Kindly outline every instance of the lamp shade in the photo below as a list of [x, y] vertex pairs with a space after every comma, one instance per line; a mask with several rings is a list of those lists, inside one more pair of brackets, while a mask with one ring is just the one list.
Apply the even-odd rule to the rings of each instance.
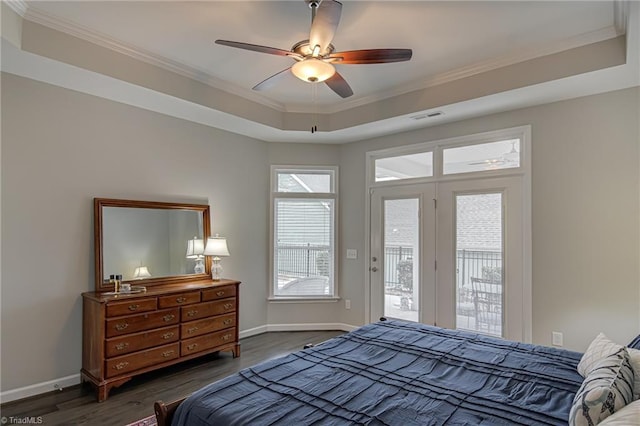
[[205, 248], [203, 254], [207, 256], [228, 256], [230, 255], [228, 250], [226, 238], [217, 236], [215, 237], [208, 237]]
[[202, 256], [204, 252], [204, 240], [196, 237], [188, 241], [186, 256], [186, 258], [191, 259], [196, 259]]
[[335, 73], [335, 69], [333, 65], [318, 59], [312, 58], [308, 58], [296, 63], [291, 67], [292, 73], [298, 78], [307, 82], [322, 82], [333, 76]]
[[145, 266], [140, 266], [135, 268], [134, 273], [134, 278], [140, 279], [143, 278], [151, 277], [151, 275], [147, 267]]

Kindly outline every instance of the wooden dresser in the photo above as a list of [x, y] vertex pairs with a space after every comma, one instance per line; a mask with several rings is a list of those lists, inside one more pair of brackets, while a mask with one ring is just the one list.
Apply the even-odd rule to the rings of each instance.
[[96, 292], [83, 293], [83, 367], [81, 371], [82, 380], [91, 382], [97, 389], [99, 402], [106, 400], [111, 389], [119, 386], [137, 375], [217, 351], [231, 351], [234, 358], [240, 355], [238, 332], [239, 282], [230, 280], [213, 281], [206, 280], [178, 284], [156, 285], [142, 293], [109, 295]]

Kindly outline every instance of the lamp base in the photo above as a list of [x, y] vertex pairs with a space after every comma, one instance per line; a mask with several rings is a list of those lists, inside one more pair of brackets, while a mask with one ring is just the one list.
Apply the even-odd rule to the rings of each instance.
[[212, 261], [211, 274], [212, 280], [215, 281], [220, 281], [221, 279], [223, 269], [220, 262], [222, 260], [218, 257], [214, 257]]
[[196, 261], [196, 263], [194, 269], [194, 273], [199, 274], [203, 274], [205, 271], [205, 266], [202, 258], [198, 258]]

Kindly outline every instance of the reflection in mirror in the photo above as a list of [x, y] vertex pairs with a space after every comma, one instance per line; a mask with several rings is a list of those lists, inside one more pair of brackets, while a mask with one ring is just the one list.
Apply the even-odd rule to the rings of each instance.
[[203, 240], [209, 233], [209, 206], [205, 204], [188, 204], [109, 199], [94, 198], [96, 285], [96, 291], [113, 290], [113, 285], [110, 281], [110, 275], [121, 275], [122, 282], [145, 286], [167, 284], [184, 283], [208, 278], [209, 268], [203, 261]]
[[148, 277], [164, 277], [194, 273], [195, 262], [187, 257], [188, 242], [195, 236], [203, 238], [202, 216], [200, 212], [187, 210], [145, 209], [117, 207], [103, 207], [103, 229], [108, 231], [103, 234], [103, 279], [108, 282], [110, 275], [121, 274], [124, 281]]

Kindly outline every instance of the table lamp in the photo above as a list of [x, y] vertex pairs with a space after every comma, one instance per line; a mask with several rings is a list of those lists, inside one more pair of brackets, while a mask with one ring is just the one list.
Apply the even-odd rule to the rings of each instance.
[[186, 256], [187, 259], [195, 259], [196, 263], [194, 269], [194, 273], [201, 274], [205, 272], [205, 267], [203, 259], [204, 247], [204, 240], [196, 237], [188, 241]]
[[211, 272], [212, 276], [212, 280], [217, 281], [221, 280], [222, 269], [220, 256], [228, 256], [230, 255], [228, 250], [226, 238], [220, 237], [217, 233], [214, 237], [209, 237], [207, 240], [203, 255], [208, 256], [213, 256]]

